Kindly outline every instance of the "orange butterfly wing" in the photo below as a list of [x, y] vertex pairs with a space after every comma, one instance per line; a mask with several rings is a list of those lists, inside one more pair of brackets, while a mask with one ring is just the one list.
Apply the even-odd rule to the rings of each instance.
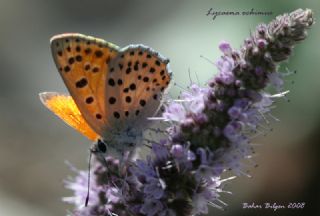
[[83, 117], [71, 96], [61, 94], [53, 92], [43, 92], [45, 93], [40, 93], [40, 98], [42, 102], [45, 106], [59, 117], [65, 122], [72, 127], [78, 131], [89, 139], [95, 141], [99, 138], [99, 135], [92, 130]]
[[53, 58], [60, 73], [69, 92], [85, 120], [95, 132], [102, 136], [112, 127], [107, 120], [105, 102], [105, 93], [106, 77], [110, 71], [108, 69], [109, 63], [118, 53], [118, 47], [101, 39], [96, 38], [75, 33], [69, 33], [65, 34], [57, 35], [51, 39], [51, 47]]

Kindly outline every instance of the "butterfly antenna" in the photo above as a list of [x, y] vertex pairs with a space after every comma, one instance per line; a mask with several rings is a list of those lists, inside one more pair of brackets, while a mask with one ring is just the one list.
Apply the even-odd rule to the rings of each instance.
[[90, 179], [91, 169], [91, 165], [92, 151], [90, 151], [89, 157], [88, 172], [88, 181], [87, 190], [87, 194], [85, 202], [85, 207], [89, 206], [88, 205], [90, 192]]

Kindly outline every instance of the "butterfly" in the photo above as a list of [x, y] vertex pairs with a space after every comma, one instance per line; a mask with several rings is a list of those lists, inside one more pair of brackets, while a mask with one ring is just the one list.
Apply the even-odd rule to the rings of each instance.
[[97, 142], [101, 153], [122, 154], [135, 148], [143, 143], [143, 132], [150, 122], [147, 118], [157, 115], [162, 103], [162, 97], [171, 81], [171, 73], [168, 65], [169, 61], [149, 47], [142, 45], [130, 45], [124, 48], [120, 48], [113, 44], [97, 38], [76, 33], [67, 33], [54, 36], [50, 41], [53, 58], [59, 72], [68, 90], [70, 95], [53, 92], [46, 92], [40, 93], [40, 99], [45, 106], [69, 125], [91, 140]]

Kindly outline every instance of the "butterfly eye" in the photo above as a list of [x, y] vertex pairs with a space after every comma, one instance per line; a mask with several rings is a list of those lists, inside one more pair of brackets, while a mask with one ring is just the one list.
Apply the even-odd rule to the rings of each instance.
[[103, 141], [99, 140], [98, 141], [97, 145], [98, 143], [98, 150], [102, 153], [106, 153], [107, 149], [106, 145]]

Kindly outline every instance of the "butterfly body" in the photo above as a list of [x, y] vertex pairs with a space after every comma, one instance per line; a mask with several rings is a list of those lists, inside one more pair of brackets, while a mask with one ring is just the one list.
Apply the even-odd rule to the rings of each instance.
[[129, 126], [124, 129], [111, 132], [109, 137], [108, 138], [104, 138], [102, 141], [106, 144], [107, 152], [114, 155], [122, 155], [127, 151], [134, 151], [132, 150], [136, 148], [134, 147], [140, 146], [143, 142], [143, 134], [141, 129], [140, 128], [136, 128], [133, 126], [127, 125]]
[[122, 49], [117, 46], [97, 38], [73, 33], [54, 36], [51, 40], [51, 48], [55, 63], [71, 96], [54, 93], [41, 93], [40, 97], [43, 103], [52, 111], [70, 125], [92, 140], [101, 140], [107, 144], [107, 149], [118, 153], [122, 153], [142, 144], [143, 134], [143, 130], [149, 125], [148, 117], [152, 117], [157, 114], [161, 103], [161, 98], [171, 79], [171, 74], [168, 67], [168, 60], [150, 48], [143, 45], [131, 45]]

